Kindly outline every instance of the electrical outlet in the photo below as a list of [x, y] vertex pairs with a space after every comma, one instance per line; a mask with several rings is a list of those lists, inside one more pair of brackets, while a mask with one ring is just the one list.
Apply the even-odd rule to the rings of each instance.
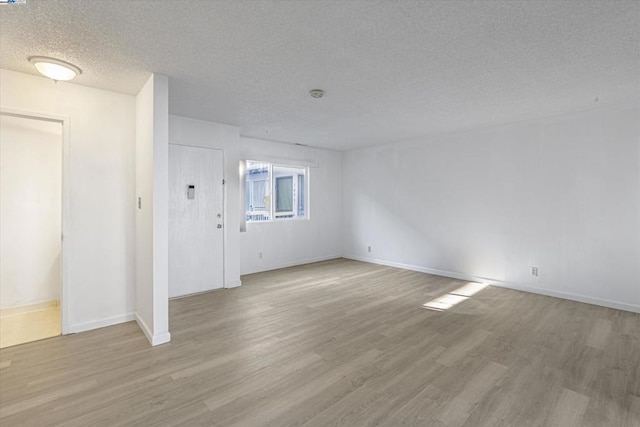
[[372, 251], [372, 247], [370, 246], [368, 246], [368, 252], [371, 253]]
[[532, 266], [530, 270], [531, 271], [531, 275], [537, 277], [538, 275], [538, 267]]

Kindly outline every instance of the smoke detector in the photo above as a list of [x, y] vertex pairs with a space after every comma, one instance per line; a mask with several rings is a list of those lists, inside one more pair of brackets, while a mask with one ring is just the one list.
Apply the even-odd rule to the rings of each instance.
[[309, 91], [310, 96], [314, 98], [321, 98], [323, 97], [325, 92], [323, 90], [319, 89], [314, 89]]

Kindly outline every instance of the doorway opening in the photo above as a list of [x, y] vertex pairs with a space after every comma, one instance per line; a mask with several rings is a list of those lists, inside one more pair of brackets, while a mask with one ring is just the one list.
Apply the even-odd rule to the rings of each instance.
[[0, 116], [0, 348], [21, 344], [59, 335], [63, 332], [61, 311], [63, 272], [63, 159], [64, 155], [63, 120], [12, 113], [1, 111]]

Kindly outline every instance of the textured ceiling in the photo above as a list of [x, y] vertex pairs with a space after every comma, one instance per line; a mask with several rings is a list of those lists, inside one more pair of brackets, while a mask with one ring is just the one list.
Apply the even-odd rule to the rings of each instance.
[[[636, 1], [376, 1], [121, 1], [27, 1], [26, 5], [0, 6], [0, 67], [36, 75], [26, 58], [31, 55], [51, 56], [77, 64], [84, 72], [73, 83], [131, 94], [137, 93], [151, 71], [170, 76], [170, 113], [240, 126], [242, 135], [341, 150], [419, 137], [426, 134], [470, 128], [572, 111], [593, 106], [596, 96], [605, 104], [640, 98], [640, 2]], [[327, 91], [323, 99], [312, 99], [307, 92], [317, 87]]]

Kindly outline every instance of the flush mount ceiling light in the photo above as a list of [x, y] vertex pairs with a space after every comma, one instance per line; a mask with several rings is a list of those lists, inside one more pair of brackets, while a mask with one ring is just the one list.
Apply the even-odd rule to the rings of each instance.
[[323, 90], [319, 89], [314, 89], [309, 91], [310, 96], [314, 98], [321, 98], [323, 97], [325, 92]]
[[64, 61], [52, 58], [37, 56], [28, 57], [29, 60], [41, 74], [55, 81], [67, 81], [71, 80], [82, 73], [81, 69], [74, 65]]

